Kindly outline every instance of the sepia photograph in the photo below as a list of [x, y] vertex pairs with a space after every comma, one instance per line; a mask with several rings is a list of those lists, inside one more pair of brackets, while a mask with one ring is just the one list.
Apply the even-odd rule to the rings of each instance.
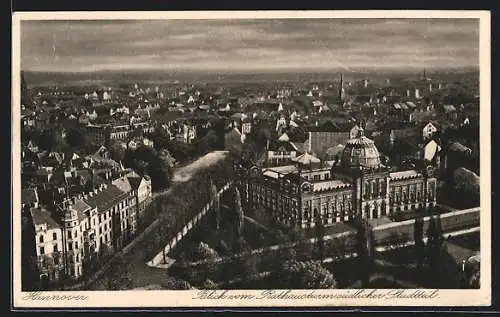
[[154, 12], [16, 13], [13, 17], [13, 65], [12, 276], [15, 307], [41, 307], [332, 306], [489, 305], [491, 300], [490, 179], [490, 101], [489, 12], [389, 11], [315, 11], [201, 12]]

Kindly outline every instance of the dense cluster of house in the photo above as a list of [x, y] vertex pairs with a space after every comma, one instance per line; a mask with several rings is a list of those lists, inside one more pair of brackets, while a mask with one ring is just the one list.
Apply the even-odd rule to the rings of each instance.
[[23, 166], [22, 173], [23, 186], [21, 195], [23, 224], [23, 252], [26, 260], [34, 263], [41, 280], [56, 281], [63, 276], [78, 280], [85, 270], [92, 271], [98, 258], [118, 251], [137, 234], [137, 222], [152, 199], [151, 182], [148, 176], [141, 176], [109, 158], [109, 152], [103, 145], [93, 154], [82, 157], [75, 153], [39, 152], [31, 144], [22, 151]]

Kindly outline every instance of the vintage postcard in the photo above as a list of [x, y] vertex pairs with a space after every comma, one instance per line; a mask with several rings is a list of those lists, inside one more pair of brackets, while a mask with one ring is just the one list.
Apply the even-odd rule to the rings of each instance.
[[367, 306], [486, 306], [491, 304], [490, 15], [487, 11], [195, 11], [187, 12], [72, 12], [14, 13], [13, 18], [12, 261], [13, 308], [113, 308]]

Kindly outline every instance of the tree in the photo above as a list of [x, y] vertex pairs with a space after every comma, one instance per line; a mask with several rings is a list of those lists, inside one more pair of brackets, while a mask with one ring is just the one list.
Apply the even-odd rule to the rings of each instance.
[[210, 183], [211, 197], [214, 201], [214, 208], [216, 224], [216, 230], [219, 231], [220, 229], [221, 218], [220, 207], [220, 199], [217, 194], [217, 189], [215, 185], [212, 180], [213, 179], [210, 179]]
[[323, 267], [319, 263], [311, 261], [305, 262], [292, 260], [285, 262], [277, 273], [278, 279], [282, 284], [281, 288], [300, 289], [329, 289], [337, 287], [337, 282], [332, 273]]
[[440, 226], [437, 221], [435, 217], [429, 218], [429, 225], [427, 231], [427, 258], [428, 264], [431, 274], [434, 278], [432, 280], [436, 282], [439, 281], [441, 270], [441, 259], [444, 252], [444, 239], [440, 230]]
[[204, 283], [202, 288], [205, 289], [214, 290], [219, 288], [218, 284], [214, 282], [210, 279], [206, 279]]
[[396, 139], [393, 144], [391, 151], [393, 157], [397, 157], [399, 161], [401, 161], [405, 159], [410, 157], [414, 157], [416, 153], [418, 150], [418, 148], [415, 143], [408, 141], [410, 140], [404, 139]]
[[480, 288], [480, 270], [478, 270], [474, 272], [474, 273], [471, 277], [469, 281], [469, 287], [474, 288]]
[[425, 246], [423, 240], [423, 219], [420, 217], [415, 219], [414, 229], [415, 251], [415, 255], [417, 264], [417, 268], [420, 269], [422, 268], [424, 256], [424, 248]]
[[219, 139], [215, 131], [214, 130], [210, 130], [204, 138], [208, 147], [209, 151], [212, 150], [216, 149], [218, 147]]
[[64, 141], [61, 134], [55, 129], [44, 129], [40, 135], [39, 141], [39, 145], [40, 149], [44, 150], [53, 151], [57, 151], [61, 150], [64, 146]]
[[187, 290], [192, 288], [192, 287], [187, 281], [177, 278], [166, 276], [162, 278], [161, 278], [159, 282], [160, 286], [164, 289], [173, 290]]
[[240, 194], [238, 187], [235, 187], [235, 203], [236, 219], [235, 223], [236, 227], [236, 231], [239, 237], [242, 234], [244, 225], [244, 217]]
[[120, 258], [112, 262], [109, 269], [106, 273], [107, 284], [107, 288], [111, 290], [122, 290], [131, 289], [133, 285], [133, 282], [131, 274], [131, 264], [127, 262]]
[[356, 248], [361, 269], [362, 281], [364, 285], [369, 282], [369, 277], [373, 268], [374, 242], [373, 239], [373, 232], [371, 226], [366, 220], [354, 222], [354, 224], [357, 229], [356, 238]]
[[117, 162], [121, 162], [124, 160], [125, 154], [125, 148], [118, 143], [116, 142], [111, 142], [110, 146], [109, 147], [110, 155], [111, 159], [112, 159]]
[[323, 221], [321, 216], [319, 212], [317, 213], [316, 214], [316, 218], [315, 222], [317, 246], [319, 258], [322, 261], [324, 258], [324, 237], [325, 233]]
[[82, 149], [87, 147], [89, 144], [88, 139], [86, 134], [81, 128], [77, 127], [73, 127], [69, 128], [66, 134], [66, 141], [67, 145], [73, 148], [78, 148]]
[[480, 201], [480, 184], [479, 177], [474, 173], [464, 168], [457, 168], [453, 173], [454, 193], [457, 199], [457, 203], [462, 207], [467, 208], [471, 207], [478, 206]]

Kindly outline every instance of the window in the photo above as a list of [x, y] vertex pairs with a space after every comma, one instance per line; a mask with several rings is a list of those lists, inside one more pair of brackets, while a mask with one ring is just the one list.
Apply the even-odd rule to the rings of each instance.
[[43, 243], [44, 241], [44, 236], [42, 235], [40, 235], [39, 240], [40, 243]]
[[57, 240], [57, 234], [55, 231], [53, 234], [53, 240]]
[[58, 246], [56, 243], [53, 247], [53, 251], [54, 253], [58, 252]]
[[72, 243], [69, 243], [68, 246], [69, 251], [73, 250], [73, 246]]
[[44, 247], [40, 247], [40, 255], [42, 255], [46, 252], [44, 252]]
[[55, 265], [59, 265], [59, 258], [58, 257], [54, 257], [53, 260]]
[[75, 249], [78, 249], [78, 243], [79, 242], [75, 241]]
[[68, 239], [71, 239], [72, 237], [71, 231], [69, 231], [67, 232], [68, 236]]

